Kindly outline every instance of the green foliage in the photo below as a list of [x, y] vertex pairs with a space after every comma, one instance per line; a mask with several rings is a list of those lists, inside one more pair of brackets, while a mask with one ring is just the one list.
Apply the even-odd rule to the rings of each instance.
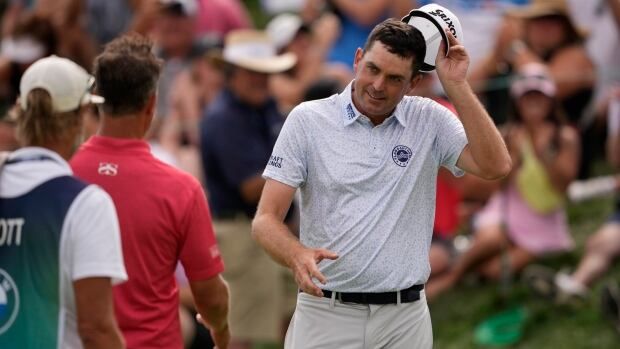
[[261, 8], [260, 0], [243, 0], [249, 13], [253, 23], [255, 27], [260, 29], [264, 28], [267, 23], [269, 19], [268, 15], [263, 12]]

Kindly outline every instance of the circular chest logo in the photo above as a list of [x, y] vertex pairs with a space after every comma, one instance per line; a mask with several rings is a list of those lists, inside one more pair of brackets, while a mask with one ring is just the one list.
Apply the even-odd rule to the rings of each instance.
[[402, 145], [395, 146], [392, 152], [392, 157], [394, 161], [397, 165], [401, 167], [405, 167], [408, 163], [412, 156], [412, 152], [410, 148], [406, 146]]
[[10, 328], [17, 316], [19, 308], [19, 294], [15, 283], [9, 274], [1, 268], [0, 271], [0, 335]]

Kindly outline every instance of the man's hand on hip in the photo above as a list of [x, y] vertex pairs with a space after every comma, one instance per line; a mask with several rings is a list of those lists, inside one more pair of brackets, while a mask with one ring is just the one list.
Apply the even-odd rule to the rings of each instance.
[[302, 247], [293, 251], [289, 259], [288, 264], [294, 275], [297, 284], [303, 292], [319, 297], [323, 296], [322, 290], [313, 282], [312, 278], [315, 278], [324, 285], [327, 282], [326, 277], [318, 270], [318, 264], [324, 259], [329, 259], [334, 260], [338, 258], [337, 254], [331, 251], [324, 249], [314, 249]]

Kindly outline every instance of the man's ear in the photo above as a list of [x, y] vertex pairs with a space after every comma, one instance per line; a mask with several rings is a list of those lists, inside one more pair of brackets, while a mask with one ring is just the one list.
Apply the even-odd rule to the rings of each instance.
[[157, 93], [153, 93], [149, 98], [143, 110], [143, 114], [145, 119], [145, 133], [149, 129], [153, 119], [155, 117], [156, 105], [157, 97]]
[[356, 74], [357, 72], [359, 63], [363, 57], [364, 53], [364, 52], [362, 48], [357, 48], [354, 59], [354, 73]]
[[408, 94], [412, 92], [415, 88], [421, 81], [424, 77], [423, 74], [425, 73], [419, 73], [419, 72], [411, 78], [410, 83]]

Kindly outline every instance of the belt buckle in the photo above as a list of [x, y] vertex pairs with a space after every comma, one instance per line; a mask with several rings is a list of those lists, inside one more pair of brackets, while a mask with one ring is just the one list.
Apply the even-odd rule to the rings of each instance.
[[402, 295], [405, 300], [406, 298], [406, 302], [414, 302], [420, 300], [420, 291], [416, 290], [410, 290], [408, 291], [403, 293]]

